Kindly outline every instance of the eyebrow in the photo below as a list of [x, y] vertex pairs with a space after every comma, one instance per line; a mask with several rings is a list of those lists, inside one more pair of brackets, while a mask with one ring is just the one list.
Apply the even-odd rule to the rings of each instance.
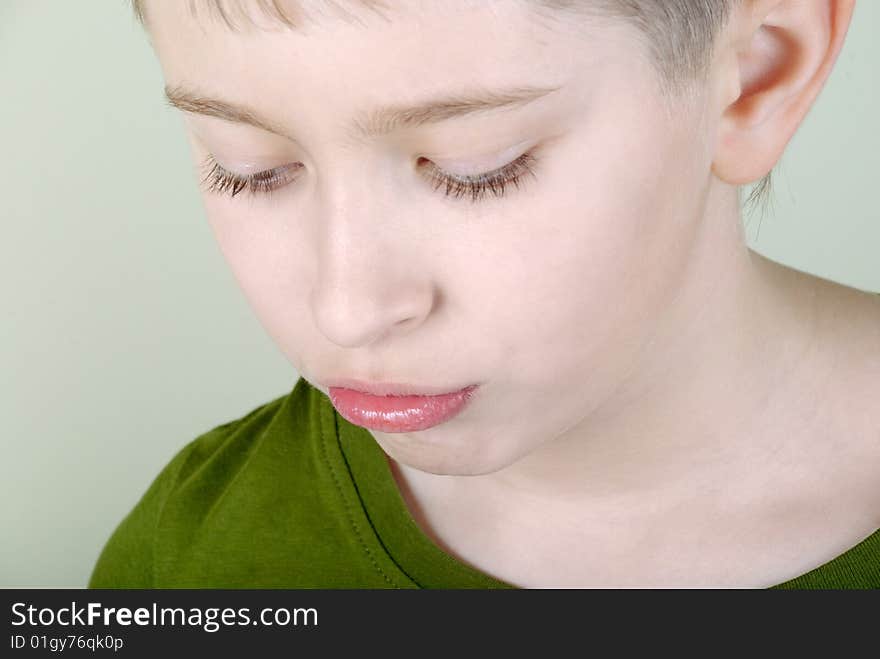
[[[523, 106], [562, 88], [562, 86], [538, 86], [526, 85], [494, 90], [480, 88], [449, 94], [412, 105], [385, 105], [364, 113], [353, 120], [348, 128], [361, 138], [373, 138], [395, 132], [403, 128], [410, 128], [437, 123], [475, 113]], [[245, 105], [206, 96], [179, 85], [165, 85], [165, 96], [170, 105], [182, 111], [210, 116], [231, 122], [250, 125], [286, 138], [291, 139], [284, 128]]]

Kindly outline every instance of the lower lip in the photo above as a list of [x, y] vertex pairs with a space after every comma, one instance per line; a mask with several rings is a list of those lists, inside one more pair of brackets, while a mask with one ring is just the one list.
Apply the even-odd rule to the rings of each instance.
[[334, 406], [345, 419], [358, 426], [389, 433], [420, 431], [436, 426], [455, 417], [466, 407], [477, 384], [453, 393], [431, 396], [408, 395], [404, 396], [379, 396], [364, 393], [350, 389], [329, 387], [329, 396]]

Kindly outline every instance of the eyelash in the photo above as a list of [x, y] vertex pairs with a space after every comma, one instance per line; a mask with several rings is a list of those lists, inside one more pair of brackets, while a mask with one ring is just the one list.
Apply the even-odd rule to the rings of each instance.
[[[431, 164], [429, 178], [435, 191], [444, 186], [443, 195], [457, 199], [469, 194], [472, 202], [481, 201], [489, 192], [497, 197], [503, 197], [508, 186], [512, 184], [518, 189], [525, 175], [536, 177], [534, 170], [537, 161], [531, 152], [526, 152], [508, 164], [492, 171], [470, 176], [460, 176], [447, 173]], [[209, 154], [202, 166], [205, 176], [202, 180], [203, 185], [208, 192], [224, 194], [234, 197], [242, 191], [255, 195], [267, 195], [289, 182], [281, 173], [286, 167], [272, 169], [245, 176], [241, 176], [228, 171], [224, 168]]]
[[245, 176], [240, 176], [228, 171], [217, 162], [210, 153], [202, 164], [202, 169], [205, 175], [201, 182], [207, 192], [225, 194], [234, 197], [244, 190], [252, 195], [263, 194], [267, 195], [287, 183], [281, 173], [286, 167], [276, 168], [259, 172]]

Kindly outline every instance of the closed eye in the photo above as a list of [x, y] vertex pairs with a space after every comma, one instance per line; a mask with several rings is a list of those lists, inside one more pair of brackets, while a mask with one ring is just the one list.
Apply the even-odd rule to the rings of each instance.
[[[490, 194], [496, 197], [503, 197], [510, 184], [518, 189], [526, 175], [536, 178], [534, 170], [537, 160], [532, 153], [526, 152], [504, 166], [488, 172], [465, 176], [449, 173], [424, 158], [419, 159], [420, 164], [424, 163], [428, 172], [427, 177], [436, 192], [440, 188], [445, 196], [457, 199], [467, 196], [475, 203]], [[304, 166], [299, 163], [271, 169], [244, 176], [227, 171], [210, 153], [201, 166], [205, 174], [201, 184], [207, 192], [226, 195], [233, 197], [244, 191], [254, 195], [267, 195], [297, 178], [292, 173], [300, 170]]]
[[201, 182], [205, 190], [212, 193], [225, 194], [233, 197], [245, 190], [253, 195], [268, 194], [293, 180], [288, 170], [292, 169], [297, 171], [303, 167], [298, 162], [294, 165], [275, 168], [244, 176], [233, 173], [227, 170], [216, 161], [213, 155], [209, 154], [201, 166], [205, 175]]
[[529, 175], [536, 178], [534, 167], [537, 162], [536, 158], [530, 153], [526, 152], [508, 164], [489, 172], [475, 175], [463, 176], [447, 173], [432, 163], [429, 167], [429, 177], [433, 184], [434, 190], [443, 187], [443, 192], [447, 197], [460, 198], [466, 195], [470, 195], [471, 201], [476, 202], [483, 198], [488, 192], [497, 197], [503, 197], [507, 186], [512, 184], [518, 189], [524, 176]]

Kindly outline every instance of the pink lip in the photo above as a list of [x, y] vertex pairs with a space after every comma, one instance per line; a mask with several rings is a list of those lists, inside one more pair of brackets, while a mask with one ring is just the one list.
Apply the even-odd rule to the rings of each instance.
[[[478, 385], [471, 385], [458, 391], [429, 395], [378, 395], [344, 387], [330, 386], [328, 390], [331, 401], [342, 416], [353, 424], [384, 432], [410, 432], [428, 429], [449, 420], [458, 414], [466, 407]], [[412, 392], [412, 388], [399, 385], [370, 386], [372, 390], [406, 389]]]
[[407, 383], [395, 383], [373, 382], [348, 378], [327, 379], [318, 383], [327, 388], [344, 388], [378, 396], [435, 396], [457, 391], [454, 386], [444, 388], [418, 385]]

